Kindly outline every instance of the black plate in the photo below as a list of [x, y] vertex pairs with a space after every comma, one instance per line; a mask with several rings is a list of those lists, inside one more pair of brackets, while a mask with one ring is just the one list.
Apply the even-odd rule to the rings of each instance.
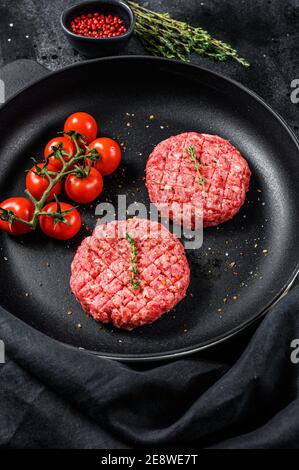
[[[185, 354], [211, 346], [241, 331], [264, 313], [283, 293], [293, 280], [298, 270], [299, 238], [299, 181], [298, 144], [284, 122], [257, 96], [237, 83], [204, 69], [173, 61], [141, 57], [124, 57], [97, 60], [79, 64], [47, 76], [10, 100], [0, 111], [1, 147], [0, 170], [0, 198], [23, 194], [25, 169], [30, 167], [30, 156], [42, 155], [44, 145], [62, 129], [66, 115], [83, 109], [94, 115], [100, 124], [101, 134], [111, 136], [124, 143], [126, 148], [122, 165], [118, 172], [105, 180], [105, 194], [100, 198], [116, 202], [118, 193], [127, 194], [129, 204], [136, 200], [149, 203], [143, 177], [147, 157], [157, 143], [173, 134], [190, 131], [218, 134], [231, 141], [249, 161], [253, 174], [250, 190], [244, 207], [233, 220], [218, 227], [205, 230], [203, 249], [187, 252], [191, 268], [191, 282], [187, 297], [171, 312], [152, 325], [131, 332], [119, 331], [109, 326], [101, 326], [85, 315], [71, 293], [69, 288], [70, 266], [76, 247], [88, 233], [84, 228], [79, 236], [69, 244], [49, 240], [39, 232], [18, 240], [1, 233], [0, 280], [1, 305], [11, 313], [46, 334], [60, 341], [109, 357], [144, 360]], [[85, 224], [91, 228], [95, 225], [94, 207], [87, 207], [82, 211]]]

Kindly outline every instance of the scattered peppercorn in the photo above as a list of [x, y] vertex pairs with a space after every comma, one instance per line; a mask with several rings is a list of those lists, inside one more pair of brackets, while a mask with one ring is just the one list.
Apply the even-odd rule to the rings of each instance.
[[81, 36], [97, 38], [111, 38], [123, 35], [128, 31], [123, 21], [120, 17], [111, 15], [112, 14], [105, 15], [98, 12], [93, 13], [83, 14], [75, 18], [70, 24], [70, 29], [73, 33]]

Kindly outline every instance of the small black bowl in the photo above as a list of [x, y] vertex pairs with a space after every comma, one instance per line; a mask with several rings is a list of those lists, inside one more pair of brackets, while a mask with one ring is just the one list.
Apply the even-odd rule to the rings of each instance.
[[[110, 55], [119, 51], [128, 43], [133, 33], [135, 22], [135, 16], [131, 8], [126, 3], [121, 0], [110, 0], [106, 1], [100, 0], [82, 2], [68, 9], [63, 12], [60, 19], [62, 28], [72, 47], [85, 56], [90, 57], [97, 57]], [[81, 36], [72, 33], [70, 29], [70, 23], [78, 16], [89, 13], [94, 13], [99, 12], [106, 15], [110, 13], [110, 14], [118, 16], [123, 20], [127, 29], [126, 33], [120, 36], [109, 38], [96, 38]]]

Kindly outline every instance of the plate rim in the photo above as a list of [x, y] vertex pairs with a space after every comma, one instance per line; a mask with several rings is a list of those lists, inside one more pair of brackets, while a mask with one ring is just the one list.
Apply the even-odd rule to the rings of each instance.
[[[172, 360], [190, 355], [199, 352], [204, 351], [224, 343], [243, 332], [263, 318], [289, 291], [294, 283], [299, 272], [299, 259], [296, 266], [287, 282], [282, 287], [270, 303], [253, 318], [245, 322], [211, 341], [207, 341], [200, 345], [190, 347], [177, 350], [173, 350], [163, 353], [127, 354], [104, 353], [90, 350], [72, 345], [59, 340], [54, 340], [65, 346], [87, 353], [100, 358], [115, 360], [127, 363], [131, 363], [136, 362], [140, 363]], [[189, 62], [184, 62], [174, 59], [168, 59], [160, 57], [144, 55], [122, 55], [104, 57], [88, 60], [69, 65], [54, 71], [49, 71], [42, 77], [31, 82], [26, 86], [12, 95], [6, 102], [0, 106], [0, 112], [4, 109], [17, 97], [31, 88], [67, 70], [91, 64], [109, 61], [130, 60], [151, 61], [163, 63], [167, 64], [171, 63], [198, 71], [201, 71], [212, 75], [236, 87], [244, 92], [264, 107], [279, 123], [287, 133], [297, 148], [299, 157], [299, 142], [295, 134], [281, 115], [277, 112], [259, 95], [238, 81], [226, 76], [222, 73], [214, 71], [206, 67]], [[18, 318], [19, 321], [26, 327], [33, 328], [38, 334], [44, 334], [39, 330]], [[1, 306], [11, 316], [15, 317], [9, 310]], [[50, 340], [50, 336], [46, 335]]]

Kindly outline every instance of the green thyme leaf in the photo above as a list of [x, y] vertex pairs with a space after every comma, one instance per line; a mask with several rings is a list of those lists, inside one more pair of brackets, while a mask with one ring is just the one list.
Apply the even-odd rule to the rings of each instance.
[[228, 44], [212, 37], [208, 32], [199, 27], [194, 27], [187, 23], [171, 18], [169, 14], [165, 13], [158, 13], [141, 6], [135, 2], [129, 0], [129, 4], [135, 13], [136, 21], [135, 32], [147, 50], [154, 55], [172, 59], [179, 59], [183, 61], [189, 60], [190, 55], [193, 53], [218, 61], [225, 61], [230, 58], [238, 62], [245, 67], [251, 66], [248, 61], [240, 56], [237, 50]]
[[130, 262], [131, 266], [131, 272], [130, 285], [133, 289], [138, 290], [140, 287], [140, 282], [138, 277], [139, 273], [139, 270], [137, 264], [137, 259], [138, 251], [137, 246], [135, 240], [131, 237], [129, 233], [126, 233], [126, 239], [128, 242], [130, 246], [131, 254]]
[[198, 179], [199, 184], [204, 185], [206, 181], [206, 179], [201, 175], [200, 170], [200, 162], [197, 155], [194, 145], [190, 145], [188, 148], [188, 153], [192, 162], [194, 162], [194, 168], [197, 173], [199, 178]]

